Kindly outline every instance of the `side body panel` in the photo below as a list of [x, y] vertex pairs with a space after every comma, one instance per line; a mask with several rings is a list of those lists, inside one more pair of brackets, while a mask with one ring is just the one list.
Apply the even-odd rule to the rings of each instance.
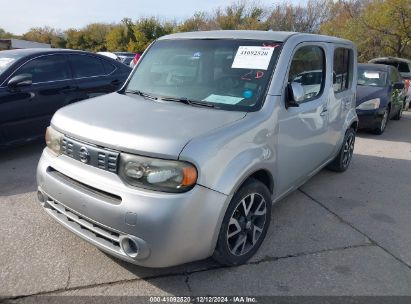
[[[302, 103], [297, 107], [291, 107], [287, 109], [284, 106], [280, 108], [279, 120], [278, 121], [279, 127], [277, 151], [278, 151], [277, 174], [277, 190], [280, 194], [288, 192], [292, 190], [312, 172], [324, 163], [331, 156], [334, 146], [331, 139], [331, 134], [329, 128], [329, 116], [331, 111], [333, 113], [339, 109], [330, 108], [330, 101], [329, 94], [332, 84], [330, 74], [330, 52], [326, 43], [312, 42], [298, 44], [291, 55], [289, 61], [288, 68], [290, 68], [292, 58], [297, 50], [305, 46], [314, 46], [319, 47], [324, 51], [326, 72], [323, 91], [318, 97], [313, 100]], [[283, 86], [286, 87], [288, 77], [285, 77]], [[284, 88], [282, 99], [285, 102], [286, 97]]]
[[[271, 176], [274, 182], [273, 201], [281, 197], [291, 189], [295, 189], [334, 158], [339, 149], [346, 130], [353, 122], [358, 121], [353, 102], [344, 114], [341, 114], [337, 99], [332, 99], [332, 78], [331, 71], [327, 78], [328, 92], [324, 91], [324, 100], [305, 108], [306, 117], [300, 115], [298, 124], [303, 125], [307, 128], [314, 126], [318, 130], [317, 138], [304, 139], [296, 130], [287, 130], [294, 138], [288, 136], [284, 133], [280, 135], [281, 120], [286, 128], [293, 128], [293, 124], [287, 125], [287, 115], [297, 117], [296, 109], [285, 109], [284, 96], [289, 63], [296, 46], [307, 41], [297, 35], [291, 37], [285, 42], [270, 84], [269, 92], [261, 111], [247, 113], [245, 118], [230, 125], [190, 141], [180, 154], [179, 159], [189, 161], [195, 164], [199, 170], [198, 184], [231, 196], [246, 179], [256, 171], [263, 170]], [[295, 159], [301, 162], [312, 163], [311, 157], [315, 157], [315, 166], [307, 165], [304, 172], [295, 170], [293, 177], [289, 176], [287, 181], [282, 182], [283, 175], [290, 168], [281, 164], [287, 163], [292, 164]], [[319, 118], [322, 102], [332, 108], [326, 117], [333, 114], [332, 125], [335, 130], [334, 134], [321, 127], [328, 125], [328, 118]], [[356, 71], [356, 59], [355, 60], [354, 67], [355, 73], [352, 88], [349, 94], [351, 100], [355, 101]], [[280, 158], [279, 146], [288, 145], [289, 151], [295, 151], [292, 157], [284, 150]], [[345, 47], [352, 48], [356, 57], [354, 45], [346, 43]], [[311, 149], [308, 155], [298, 152], [305, 149]], [[332, 62], [328, 56], [327, 64], [330, 69]], [[314, 41], [323, 44], [322, 40]], [[328, 51], [331, 46], [325, 45]]]

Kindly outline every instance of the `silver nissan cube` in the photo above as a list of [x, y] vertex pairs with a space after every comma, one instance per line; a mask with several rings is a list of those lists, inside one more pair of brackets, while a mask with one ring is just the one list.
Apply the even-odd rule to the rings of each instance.
[[332, 37], [289, 32], [239, 31], [211, 31], [173, 34], [158, 39], [147, 49], [120, 91], [64, 107], [55, 114], [46, 133], [46, 144], [37, 169], [38, 198], [47, 213], [66, 228], [106, 252], [125, 261], [148, 267], [165, 267], [211, 257], [226, 265], [236, 265], [244, 263], [255, 254], [265, 237], [271, 219], [271, 205], [296, 189], [324, 167], [340, 172], [347, 170], [352, 157], [358, 120], [355, 109], [357, 58], [356, 49], [352, 42]]

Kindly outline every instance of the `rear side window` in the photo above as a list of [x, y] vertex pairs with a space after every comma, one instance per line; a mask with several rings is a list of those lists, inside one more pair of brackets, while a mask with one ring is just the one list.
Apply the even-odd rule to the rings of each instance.
[[288, 82], [295, 82], [300, 83], [304, 90], [305, 96], [304, 100], [301, 102], [307, 102], [317, 97], [321, 94], [325, 80], [325, 57], [323, 49], [318, 46], [304, 46], [297, 50], [292, 60], [289, 73]]
[[14, 75], [15, 76], [23, 74], [31, 74], [33, 83], [37, 83], [44, 82], [65, 80], [71, 78], [71, 73], [64, 55], [49, 55], [36, 58], [23, 65]]
[[107, 60], [102, 60], [105, 72], [106, 75], [110, 74], [115, 71], [116, 67], [112, 64], [106, 61]]
[[98, 76], [105, 75], [104, 67], [102, 61], [98, 58], [92, 56], [86, 55], [69, 55], [70, 60], [73, 70], [75, 78], [80, 78]]
[[348, 89], [350, 85], [350, 79], [353, 75], [350, 75], [351, 71], [350, 67], [351, 63], [351, 53], [350, 49], [342, 48], [336, 48], [334, 52], [333, 75], [333, 84], [334, 92], [337, 93], [344, 91]]

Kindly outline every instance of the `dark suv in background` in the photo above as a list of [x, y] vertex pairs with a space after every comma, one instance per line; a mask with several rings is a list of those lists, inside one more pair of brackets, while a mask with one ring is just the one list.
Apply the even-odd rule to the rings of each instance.
[[0, 51], [0, 147], [18, 144], [37, 139], [43, 136], [53, 114], [60, 108], [74, 102], [116, 91], [120, 88], [127, 78], [131, 70], [128, 66], [106, 57], [88, 52], [68, 50], [48, 49], [28, 49], [24, 50]]

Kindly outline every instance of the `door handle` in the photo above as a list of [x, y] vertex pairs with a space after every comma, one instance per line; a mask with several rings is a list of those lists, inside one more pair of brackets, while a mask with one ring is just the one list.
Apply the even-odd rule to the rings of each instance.
[[322, 110], [322, 113], [321, 111], [320, 116], [325, 116], [327, 114], [328, 110], [325, 106]]

